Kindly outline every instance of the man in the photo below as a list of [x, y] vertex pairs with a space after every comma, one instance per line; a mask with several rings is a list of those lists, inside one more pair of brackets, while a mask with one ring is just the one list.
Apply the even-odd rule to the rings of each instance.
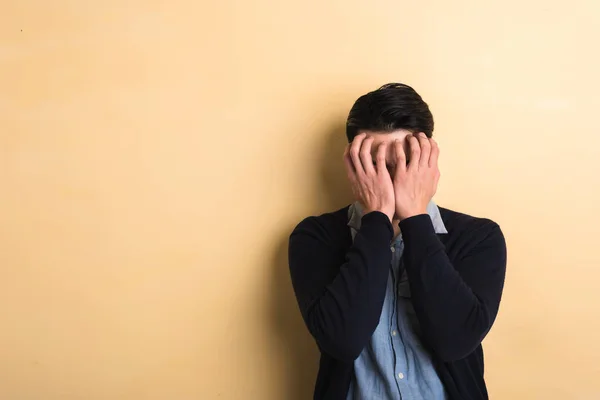
[[359, 98], [351, 109], [347, 123], [348, 146], [344, 154], [344, 160], [356, 202], [340, 210], [303, 220], [290, 235], [289, 264], [294, 289], [302, 315], [321, 352], [321, 358], [314, 398], [347, 400], [372, 399], [487, 399], [481, 342], [489, 331], [498, 311], [506, 270], [506, 247], [503, 235], [497, 223], [438, 207], [431, 200], [435, 193], [439, 177], [438, 163], [439, 147], [432, 138], [433, 118], [427, 105], [411, 87], [401, 84], [388, 84]]

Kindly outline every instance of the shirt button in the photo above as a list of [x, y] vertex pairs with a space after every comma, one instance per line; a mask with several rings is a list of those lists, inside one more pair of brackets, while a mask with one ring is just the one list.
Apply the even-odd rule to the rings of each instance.
[[394, 252], [395, 252], [395, 247], [391, 247], [391, 251]]
[[396, 336], [397, 335], [397, 331], [393, 330], [395, 331], [392, 331], [392, 336]]
[[404, 378], [404, 374], [403, 373], [399, 373], [398, 376], [399, 379], [403, 379]]

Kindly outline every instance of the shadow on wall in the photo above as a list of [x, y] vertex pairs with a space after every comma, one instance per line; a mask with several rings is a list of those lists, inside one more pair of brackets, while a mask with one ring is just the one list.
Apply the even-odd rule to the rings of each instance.
[[[317, 347], [303, 322], [294, 294], [289, 272], [288, 261], [288, 240], [293, 227], [289, 227], [283, 234], [281, 240], [277, 243], [273, 263], [272, 297], [269, 304], [273, 309], [273, 319], [274, 329], [280, 344], [279, 349], [284, 360], [288, 382], [284, 399], [295, 400], [304, 400], [312, 398], [318, 368], [319, 356]], [[337, 123], [324, 132], [320, 161], [315, 178], [315, 189], [312, 193], [316, 194], [317, 198], [304, 200], [317, 205], [313, 214], [316, 215], [341, 208], [350, 203], [352, 196], [347, 180], [342, 159], [344, 148], [347, 143], [345, 136], [345, 127], [341, 118]]]

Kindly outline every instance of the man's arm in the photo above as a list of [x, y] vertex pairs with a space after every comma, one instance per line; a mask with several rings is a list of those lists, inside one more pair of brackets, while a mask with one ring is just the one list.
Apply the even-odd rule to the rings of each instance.
[[427, 205], [435, 193], [440, 175], [438, 166], [439, 148], [436, 142], [422, 133], [407, 136], [410, 149], [409, 161], [400, 143], [394, 144], [397, 161], [394, 182], [396, 213], [400, 218], [399, 226], [403, 236], [405, 247], [403, 255], [411, 290], [415, 311], [423, 330], [424, 339], [441, 359], [448, 362], [463, 358], [473, 351], [481, 342], [491, 327], [497, 313], [504, 282], [506, 263], [506, 245], [500, 228], [491, 221], [480, 220], [467, 230], [460, 239], [468, 250], [452, 265], [441, 242], [435, 233], [431, 219], [426, 213]]
[[441, 242], [435, 232], [429, 215], [418, 215], [399, 222], [405, 244], [403, 258], [411, 288], [415, 311], [422, 328], [425, 341], [442, 360], [448, 362], [464, 358], [478, 346], [490, 329], [497, 314], [504, 284], [506, 265], [506, 247], [504, 237], [498, 225], [487, 220], [460, 239], [465, 241], [465, 245], [473, 244], [468, 251], [452, 265]]
[[[346, 249], [339, 245], [350, 232], [345, 224], [340, 229], [324, 226], [318, 218], [309, 218], [300, 223], [290, 237], [289, 254], [289, 263], [292, 281], [301, 312], [309, 330], [316, 340], [321, 350], [340, 360], [352, 361], [358, 357], [377, 326], [383, 305], [391, 256], [390, 243], [393, 236], [392, 220], [395, 208], [394, 191], [391, 177], [386, 167], [387, 144], [381, 143], [377, 149], [375, 166], [370, 151], [375, 138], [362, 133], [353, 140], [344, 153], [344, 161], [349, 180], [355, 197], [364, 205], [365, 214], [362, 218], [361, 227], [354, 240], [354, 244], [346, 254], [339, 254]], [[345, 255], [345, 262], [339, 267], [340, 261]]]
[[[293, 286], [302, 315], [308, 328], [321, 350], [335, 358], [344, 361], [353, 361], [360, 355], [377, 326], [384, 301], [391, 257], [390, 242], [393, 236], [393, 229], [388, 217], [380, 212], [372, 212], [362, 217], [361, 228], [356, 235], [353, 245], [345, 255], [345, 262], [339, 268], [335, 263], [340, 263], [340, 248], [334, 244], [340, 241], [340, 237], [332, 237], [328, 229], [320, 224], [317, 218], [309, 218], [300, 223], [290, 237], [289, 250], [289, 264]], [[334, 232], [338, 235], [348, 232]]]

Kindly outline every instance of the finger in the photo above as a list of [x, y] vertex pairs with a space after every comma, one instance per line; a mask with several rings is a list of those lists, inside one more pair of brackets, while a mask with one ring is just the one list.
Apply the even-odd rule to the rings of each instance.
[[418, 139], [414, 135], [410, 135], [408, 138], [410, 149], [410, 159], [408, 165], [408, 169], [410, 170], [418, 168], [420, 160], [421, 151]]
[[343, 158], [344, 163], [348, 179], [353, 183], [356, 179], [356, 172], [352, 161], [350, 155], [350, 148], [351, 144], [348, 144], [345, 149], [344, 153]]
[[363, 169], [366, 173], [371, 175], [375, 174], [375, 169], [373, 165], [372, 155], [371, 154], [372, 144], [374, 139], [371, 135], [363, 140], [360, 153], [360, 157]]
[[405, 172], [407, 167], [406, 154], [404, 150], [402, 141], [398, 140], [394, 140], [394, 152], [396, 165], [395, 166], [396, 170], [396, 174]]
[[365, 174], [365, 172], [362, 166], [360, 159], [360, 151], [362, 143], [366, 136], [365, 132], [355, 137], [352, 143], [349, 151], [351, 160], [352, 160], [353, 166], [357, 176], [358, 177]]
[[420, 160], [420, 164], [419, 162], [420, 167], [428, 167], [431, 151], [431, 147], [430, 142], [425, 133], [421, 132], [418, 135], [419, 144], [421, 149]]
[[439, 169], [436, 168], [435, 174], [434, 177], [434, 190], [433, 194], [434, 196], [437, 191], [438, 185], [440, 177], [441, 176], [440, 173]]
[[430, 139], [431, 147], [431, 152], [429, 160], [429, 167], [437, 167], [438, 163], [439, 153], [439, 147], [437, 143], [434, 139]]
[[382, 174], [387, 173], [386, 162], [387, 148], [387, 142], [383, 141], [379, 146], [377, 150], [376, 157], [376, 164], [377, 172], [378, 174]]

